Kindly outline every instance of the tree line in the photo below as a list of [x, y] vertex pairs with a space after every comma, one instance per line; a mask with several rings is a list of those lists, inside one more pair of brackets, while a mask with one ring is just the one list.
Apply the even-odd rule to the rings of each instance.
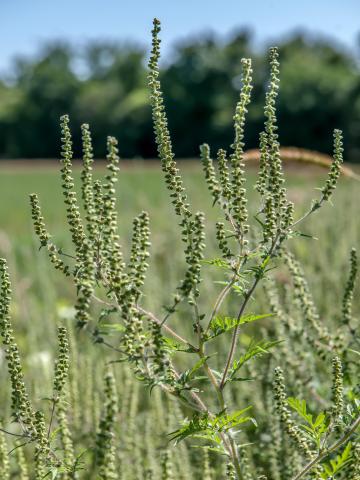
[[[80, 156], [80, 124], [86, 122], [92, 126], [95, 156], [103, 157], [105, 153], [104, 137], [109, 134], [118, 137], [122, 158], [152, 158], [156, 156], [147, 84], [147, 51], [138, 45], [91, 42], [80, 51], [66, 43], [57, 42], [45, 45], [35, 58], [19, 58], [14, 61], [10, 77], [0, 79], [0, 158], [51, 158], [59, 156], [59, 117], [66, 112], [70, 115], [73, 130], [76, 155]], [[226, 41], [207, 35], [176, 45], [162, 67], [161, 75], [170, 127], [177, 155], [184, 158], [197, 156], [201, 142], [210, 142], [215, 148], [230, 145], [233, 139], [232, 119], [241, 84], [241, 57], [252, 57], [254, 65], [254, 86], [246, 133], [246, 148], [256, 147], [263, 122], [263, 106], [268, 74], [267, 50], [255, 49], [248, 30], [238, 32]], [[279, 104], [280, 142], [285, 146], [305, 147], [331, 154], [331, 133], [334, 128], [341, 128], [344, 133], [346, 160], [355, 162], [360, 160], [360, 66], [355, 53], [346, 51], [331, 41], [299, 34], [294, 34], [279, 44], [282, 86]]]

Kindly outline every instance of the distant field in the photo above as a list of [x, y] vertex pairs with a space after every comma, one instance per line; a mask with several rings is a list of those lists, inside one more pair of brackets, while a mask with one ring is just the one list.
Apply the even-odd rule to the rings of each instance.
[[[22, 240], [27, 239], [32, 232], [28, 229], [31, 224], [29, 214], [28, 195], [33, 192], [38, 193], [42, 200], [44, 212], [53, 231], [63, 232], [61, 221], [63, 217], [61, 183], [59, 173], [59, 161], [0, 161], [0, 230], [22, 236]], [[152, 219], [155, 224], [163, 217], [162, 212], [167, 211], [171, 215], [171, 209], [167, 208], [168, 198], [163, 183], [160, 163], [156, 161], [144, 162], [122, 162], [118, 187], [119, 209], [122, 213], [125, 222], [141, 209], [147, 209], [152, 215]], [[186, 161], [180, 163], [185, 182], [196, 208], [209, 210], [209, 201], [202, 172], [198, 161]], [[297, 194], [298, 187], [306, 186], [306, 190], [301, 193], [302, 196], [311, 195], [315, 186], [321, 182], [321, 175], [326, 175], [326, 171], [321, 168], [299, 166], [287, 168], [289, 183]], [[105, 162], [97, 162], [96, 175], [101, 176], [105, 170]], [[251, 165], [248, 177], [251, 186], [256, 174], [256, 167]], [[81, 167], [78, 163], [75, 167], [75, 178], [79, 188], [79, 172]], [[344, 186], [355, 182], [344, 180]]]
[[[62, 201], [61, 183], [58, 171], [60, 163], [54, 162], [0, 163], [0, 253], [9, 244], [18, 258], [26, 254], [29, 265], [38, 258], [31, 220], [28, 199], [30, 193], [35, 192], [39, 194], [48, 229], [55, 236], [60, 246], [68, 246], [69, 238], [65, 226], [65, 213]], [[131, 232], [131, 223], [134, 216], [145, 208], [150, 214], [155, 268], [159, 268], [160, 282], [164, 271], [164, 265], [170, 269], [170, 274], [175, 278], [178, 270], [182, 265], [182, 255], [180, 249], [174, 260], [175, 247], [182, 248], [177, 236], [177, 221], [168, 202], [168, 194], [163, 183], [160, 162], [153, 161], [147, 164], [123, 162], [119, 176], [118, 189], [118, 209], [120, 213], [120, 227], [125, 251], [127, 250]], [[334, 206], [327, 206], [301, 227], [307, 233], [314, 231], [319, 241], [306, 239], [293, 240], [293, 244], [310, 270], [321, 268], [331, 261], [334, 266], [334, 272], [343, 271], [349, 249], [354, 245], [359, 245], [360, 235], [358, 219], [358, 181], [346, 178], [342, 178], [334, 198]], [[194, 210], [204, 210], [208, 219], [208, 232], [209, 256], [215, 245], [213, 225], [219, 215], [217, 209], [212, 207], [199, 162], [180, 162], [180, 166], [189, 195]], [[319, 193], [314, 189], [321, 186], [326, 176], [326, 170], [307, 166], [295, 167], [286, 168], [287, 181], [290, 197], [296, 202], [298, 215], [309, 206], [311, 199]], [[252, 187], [257, 170], [252, 165], [248, 172], [249, 208], [254, 214], [258, 200]], [[106, 172], [102, 161], [96, 169], [95, 176], [101, 176]], [[80, 165], [75, 167], [76, 186], [79, 190]]]
[[[73, 253], [66, 226], [60, 178], [56, 164], [29, 163], [12, 165], [2, 163], [0, 167], [0, 256], [5, 256], [9, 263], [14, 289], [12, 316], [17, 339], [24, 359], [27, 381], [36, 404], [42, 405], [41, 397], [48, 396], [52, 373], [50, 368], [55, 347], [56, 325], [72, 314], [75, 293], [72, 285], [50, 266], [45, 251], [39, 251], [31, 223], [28, 196], [30, 192], [38, 192], [48, 228], [56, 243], [69, 253]], [[118, 209], [120, 213], [120, 229], [125, 259], [128, 255], [132, 218], [143, 209], [149, 210], [151, 222], [152, 254], [146, 292], [145, 302], [155, 311], [161, 312], [178, 285], [184, 268], [184, 261], [178, 234], [177, 220], [169, 203], [159, 162], [148, 164], [123, 165], [119, 176], [118, 189]], [[340, 310], [344, 280], [347, 273], [349, 249], [353, 246], [360, 248], [359, 183], [353, 179], [342, 178], [333, 200], [335, 206], [327, 205], [300, 227], [302, 232], [315, 235], [319, 239], [297, 238], [288, 243], [301, 259], [323, 322], [332, 325]], [[103, 348], [94, 348], [89, 335], [78, 331], [74, 336], [76, 363], [72, 371], [71, 398], [82, 399], [79, 411], [75, 410], [72, 427], [78, 439], [78, 450], [93, 443], [97, 417], [102, 398], [104, 364], [117, 356]], [[133, 457], [137, 455], [142, 458], [144, 451], [134, 450], [134, 445], [142, 445], [145, 425], [160, 435], [145, 441], [161, 449], [160, 432], [169, 432], [169, 426], [164, 423], [163, 412], [172, 407], [162, 402], [157, 390], [151, 397], [144, 394], [139, 384], [130, 381], [126, 370], [120, 364], [116, 369], [122, 413], [117, 435], [122, 439], [121, 452], [125, 455], [124, 468], [133, 473]], [[207, 241], [206, 258], [217, 256], [214, 223], [218, 217], [217, 209], [211, 207], [211, 202], [199, 164], [187, 162], [181, 165], [184, 181], [194, 210], [204, 210], [207, 218]], [[297, 204], [297, 217], [310, 205], [311, 198], [317, 196], [316, 187], [321, 187], [326, 175], [326, 170], [300, 167], [287, 169], [286, 174], [289, 187], [289, 195]], [[200, 286], [206, 298], [214, 298], [220, 287], [214, 280], [221, 280], [217, 272], [215, 277], [210, 266], [203, 266], [206, 280]], [[256, 172], [252, 167], [248, 174], [249, 210], [254, 213], [258, 205], [258, 199], [252, 187]], [[193, 450], [182, 445], [181, 455], [175, 457], [177, 472], [183, 471], [184, 458], [192, 462]], [[0, 411], [7, 412], [9, 408], [8, 391], [0, 387]], [[175, 316], [172, 323], [184, 330], [191, 330], [191, 323]], [[267, 298], [261, 289], [257, 297], [262, 310], [268, 312]], [[0, 356], [0, 386], [7, 385], [6, 373]], [[357, 294], [354, 304], [355, 316], [360, 313], [360, 300]], [[96, 168], [96, 176], [104, 175], [104, 166]], [[80, 171], [76, 166], [75, 177], [78, 189]], [[237, 302], [236, 296], [229, 307], [229, 312]], [[181, 479], [198, 477], [186, 474]], [[138, 434], [134, 433], [134, 424], [138, 425]], [[134, 479], [129, 472], [127, 478]]]

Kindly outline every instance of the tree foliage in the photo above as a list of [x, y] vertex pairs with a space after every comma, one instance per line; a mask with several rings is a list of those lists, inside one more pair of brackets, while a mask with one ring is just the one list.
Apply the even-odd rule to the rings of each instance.
[[[55, 158], [58, 150], [58, 117], [68, 112], [76, 125], [86, 122], [96, 126], [93, 132], [94, 149], [96, 157], [102, 154], [101, 140], [108, 134], [116, 136], [122, 146], [122, 155], [128, 157], [156, 157], [146, 86], [146, 50], [132, 44], [89, 43], [81, 52], [64, 43], [46, 45], [35, 59], [18, 58], [14, 63], [10, 82], [0, 81], [0, 156], [4, 158]], [[253, 94], [254, 100], [249, 111], [246, 138], [248, 148], [256, 147], [262, 126], [262, 107], [266, 86], [266, 51], [255, 51], [250, 33], [243, 29], [224, 42], [208, 35], [177, 45], [168, 61], [160, 69], [170, 127], [174, 141], [176, 154], [181, 157], [195, 157], [202, 142], [210, 140], [215, 149], [232, 141], [232, 110], [241, 87], [241, 57], [252, 57], [254, 65]], [[280, 44], [279, 51], [282, 59], [280, 109], [279, 122], [282, 144], [308, 148], [331, 154], [331, 143], [327, 141], [329, 131], [340, 125], [344, 133], [347, 160], [358, 161], [359, 155], [360, 82], [358, 63], [355, 56], [327, 40], [311, 39], [297, 33]], [[80, 157], [81, 134], [74, 131], [75, 156]], [[197, 125], [189, 130], [188, 125]]]

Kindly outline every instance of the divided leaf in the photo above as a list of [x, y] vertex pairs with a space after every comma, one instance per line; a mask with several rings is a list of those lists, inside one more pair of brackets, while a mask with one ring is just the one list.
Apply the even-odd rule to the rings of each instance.
[[307, 401], [292, 397], [288, 397], [287, 401], [289, 405], [306, 423], [299, 426], [305, 433], [309, 437], [316, 442], [317, 447], [320, 448], [321, 441], [323, 434], [327, 431], [329, 424], [327, 415], [323, 412], [322, 412], [316, 416], [315, 420], [313, 419], [313, 415], [308, 412], [306, 402]]
[[239, 359], [234, 361], [230, 369], [227, 381], [239, 381], [240, 379], [235, 376], [241, 367], [246, 363], [256, 357], [259, 357], [269, 353], [270, 349], [282, 342], [281, 340], [273, 341], [261, 340], [258, 342], [252, 340], [249, 345], [247, 350], [245, 354], [240, 357]]
[[239, 426], [250, 421], [256, 426], [256, 422], [252, 417], [243, 415], [253, 407], [249, 406], [244, 409], [236, 411], [230, 414], [223, 411], [211, 418], [208, 413], [200, 414], [195, 414], [191, 420], [186, 423], [179, 429], [169, 434], [170, 438], [177, 443], [189, 437], [196, 436], [210, 440], [217, 444], [221, 444], [221, 439], [219, 434]]
[[352, 445], [349, 441], [341, 454], [337, 456], [328, 463], [325, 463], [322, 465], [325, 471], [322, 475], [323, 479], [333, 478], [335, 474], [339, 472], [346, 466], [347, 466], [351, 459], [351, 455]]
[[273, 316], [272, 313], [258, 315], [250, 314], [243, 316], [238, 319], [234, 317], [230, 317], [226, 316], [225, 317], [219, 316], [213, 318], [210, 324], [210, 328], [211, 334], [205, 340], [210, 340], [216, 338], [216, 337], [233, 329], [240, 325], [249, 323], [266, 318]]

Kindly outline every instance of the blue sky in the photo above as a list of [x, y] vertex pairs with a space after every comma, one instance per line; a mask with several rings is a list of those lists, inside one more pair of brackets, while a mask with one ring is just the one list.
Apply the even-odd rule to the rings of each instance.
[[224, 36], [239, 27], [248, 26], [255, 32], [255, 41], [259, 44], [277, 39], [293, 29], [302, 29], [334, 38], [348, 47], [354, 48], [360, 31], [360, 0], [258, 0], [130, 0], [0, 0], [0, 71], [4, 72], [9, 68], [11, 58], [17, 54], [34, 54], [43, 41], [64, 38], [80, 46], [89, 39], [134, 40], [142, 44], [148, 44], [152, 18], [156, 15], [163, 23], [163, 39], [165, 50], [175, 41], [210, 30]]

